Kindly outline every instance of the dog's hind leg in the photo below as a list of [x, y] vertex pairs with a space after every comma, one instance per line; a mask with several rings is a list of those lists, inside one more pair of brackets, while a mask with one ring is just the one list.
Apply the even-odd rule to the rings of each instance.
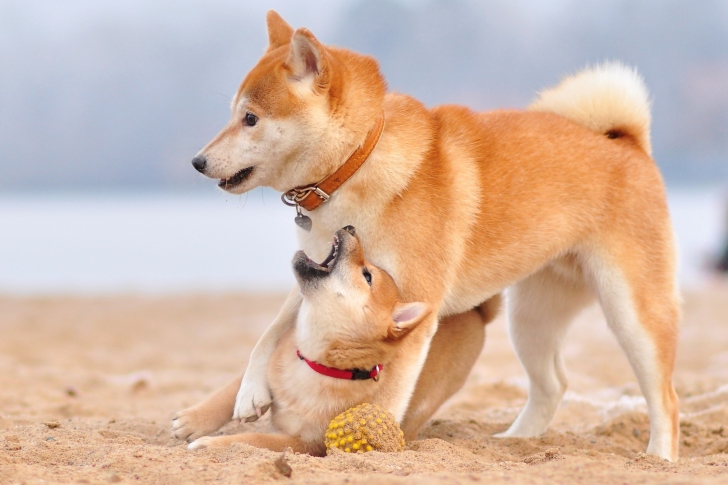
[[311, 443], [305, 442], [298, 438], [280, 434], [252, 433], [244, 433], [243, 434], [216, 436], [210, 436], [199, 438], [188, 445], [188, 449], [193, 450], [197, 450], [207, 448], [222, 448], [227, 447], [235, 443], [243, 443], [260, 448], [264, 448], [277, 452], [283, 452], [290, 448], [295, 453], [306, 453], [315, 456], [325, 456], [325, 447], [323, 442], [315, 443]]
[[416, 439], [419, 429], [438, 409], [443, 403], [462, 387], [482, 350], [485, 338], [485, 326], [495, 318], [501, 304], [501, 295], [498, 294], [474, 309], [464, 313], [447, 317], [441, 321], [431, 343], [425, 364], [420, 374], [412, 397], [401, 425], [406, 440]]
[[559, 405], [567, 386], [561, 354], [562, 342], [572, 318], [594, 298], [585, 285], [580, 270], [573, 261], [563, 260], [552, 264], [527, 278], [508, 290], [507, 301], [510, 337], [516, 352], [529, 378], [529, 392], [526, 405], [510, 428], [495, 437], [531, 437], [540, 435], [546, 430]]
[[669, 460], [677, 460], [679, 429], [678, 402], [672, 381], [678, 334], [678, 322], [680, 317], [679, 298], [676, 290], [671, 251], [661, 252], [655, 237], [650, 248], [643, 248], [638, 244], [622, 245], [616, 257], [592, 257], [590, 266], [608, 324], [626, 354], [636, 376], [646, 401], [650, 419], [650, 439], [647, 452]]

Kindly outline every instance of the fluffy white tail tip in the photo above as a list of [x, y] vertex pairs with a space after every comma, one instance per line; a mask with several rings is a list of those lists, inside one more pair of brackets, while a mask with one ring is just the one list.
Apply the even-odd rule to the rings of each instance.
[[599, 133], [606, 134], [621, 134], [631, 136], [643, 151], [651, 156], [650, 129], [651, 118], [649, 96], [643, 80], [636, 70], [617, 62], [608, 62], [598, 66], [585, 69], [572, 76], [566, 77], [556, 87], [542, 91], [534, 102], [529, 106], [529, 110], [556, 113]]

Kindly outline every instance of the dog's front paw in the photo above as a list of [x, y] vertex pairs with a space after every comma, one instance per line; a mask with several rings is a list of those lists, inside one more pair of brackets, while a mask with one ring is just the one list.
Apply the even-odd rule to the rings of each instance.
[[237, 394], [233, 415], [233, 419], [239, 419], [248, 422], [256, 421], [259, 418], [269, 409], [272, 403], [272, 397], [266, 383], [246, 382], [244, 379]]
[[216, 431], [229, 420], [229, 414], [226, 416], [203, 409], [198, 406], [194, 406], [178, 412], [172, 421], [172, 433], [175, 438], [189, 442], [210, 434]]

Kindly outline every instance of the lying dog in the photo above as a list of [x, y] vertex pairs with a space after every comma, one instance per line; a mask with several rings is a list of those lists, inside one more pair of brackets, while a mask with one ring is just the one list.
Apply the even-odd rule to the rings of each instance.
[[[397, 357], [397, 365], [405, 369], [400, 380], [386, 382], [396, 404], [390, 408], [410, 439], [444, 399], [435, 379], [420, 370], [427, 367], [428, 350], [446, 341], [432, 341], [436, 331], [460, 325], [478, 304], [490, 315], [488, 300], [509, 287], [508, 310], [512, 342], [530, 380], [528, 402], [518, 418], [502, 436], [529, 437], [545, 432], [567, 387], [560, 348], [573, 315], [597, 298], [613, 331], [631, 363], [648, 406], [651, 425], [648, 452], [674, 461], [678, 455], [678, 401], [672, 383], [680, 310], [676, 286], [673, 237], [661, 175], [651, 157], [649, 100], [642, 80], [631, 70], [616, 63], [585, 71], [544, 92], [529, 110], [478, 113], [457, 105], [428, 109], [409, 96], [389, 92], [374, 58], [321, 44], [308, 29], [294, 30], [274, 12], [268, 12], [269, 49], [243, 81], [234, 98], [230, 122], [193, 160], [194, 167], [230, 193], [241, 194], [263, 184], [283, 192], [288, 203], [296, 205], [300, 245], [311, 256], [323, 259], [332, 233], [348, 223], [356, 226], [368, 259], [391, 274], [405, 300], [427, 302], [434, 311], [409, 335], [410, 351]], [[229, 388], [177, 416], [175, 436], [192, 439], [212, 432], [230, 418], [257, 419], [272, 403], [267, 370], [280, 338], [292, 329], [301, 308], [299, 289], [294, 289], [277, 317], [256, 346], [235, 398]], [[440, 374], [446, 383], [463, 378], [463, 367], [449, 366]], [[469, 348], [454, 349], [450, 361], [473, 361]]]
[[353, 227], [349, 226], [336, 232], [330, 254], [321, 264], [316, 264], [301, 250], [294, 256], [293, 267], [302, 295], [302, 302], [296, 325], [282, 337], [272, 357], [267, 373], [273, 398], [271, 417], [273, 425], [284, 434], [265, 434], [255, 433], [199, 438], [189, 445], [190, 449], [228, 445], [233, 442], [242, 442], [280, 452], [289, 447], [298, 452], [320, 455], [325, 454], [324, 433], [331, 419], [345, 410], [364, 402], [376, 403], [386, 408], [393, 403], [388, 393], [392, 388], [384, 383], [401, 379], [402, 369], [393, 364], [395, 354], [409, 352], [407, 335], [432, 311], [425, 303], [402, 303], [396, 285], [388, 274], [365, 260], [362, 249]]

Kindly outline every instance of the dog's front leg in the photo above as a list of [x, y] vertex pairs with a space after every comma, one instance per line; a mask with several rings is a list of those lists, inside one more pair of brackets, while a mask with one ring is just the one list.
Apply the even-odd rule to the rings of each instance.
[[[189, 441], [194, 441], [217, 430], [233, 418], [236, 403], [242, 394], [254, 408], [256, 403], [262, 414], [271, 402], [266, 380], [267, 362], [280, 337], [295, 319], [300, 301], [300, 293], [297, 285], [287, 299], [277, 317], [261, 338], [251, 354], [245, 376], [248, 380], [248, 387], [243, 390], [244, 379], [241, 375], [196, 405], [178, 412], [172, 422], [172, 433], [176, 438]], [[258, 415], [254, 410], [251, 416], [242, 414], [251, 421], [257, 419]], [[254, 363], [258, 363], [258, 374], [252, 371]]]
[[263, 334], [255, 346], [250, 356], [248, 364], [236, 397], [233, 415], [233, 419], [242, 419], [248, 422], [255, 421], [267, 411], [273, 401], [268, 384], [266, 375], [270, 360], [280, 339], [295, 323], [301, 303], [300, 289], [297, 284], [288, 296], [276, 318]]

